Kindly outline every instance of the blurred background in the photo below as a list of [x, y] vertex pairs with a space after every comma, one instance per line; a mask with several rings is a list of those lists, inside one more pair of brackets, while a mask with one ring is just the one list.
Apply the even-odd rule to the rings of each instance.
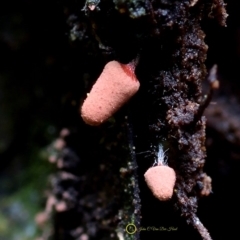
[[[69, 112], [76, 112], [75, 106], [79, 96], [76, 72], [72, 72], [72, 67], [79, 59], [69, 38], [69, 30], [66, 26], [66, 20], [63, 16], [65, 10], [61, 1], [9, 0], [0, 2], [0, 240], [26, 240], [35, 239], [39, 234], [39, 230], [35, 222], [35, 215], [44, 208], [46, 199], [45, 191], [48, 187], [48, 176], [54, 170], [47, 160], [47, 148], [57, 136], [62, 127], [71, 124]], [[208, 69], [214, 64], [218, 64], [219, 70], [220, 87], [213, 100], [219, 104], [210, 106], [206, 113], [208, 119], [207, 138], [208, 157], [206, 164], [206, 172], [213, 178], [213, 195], [200, 201], [200, 217], [215, 239], [231, 239], [230, 234], [238, 234], [238, 223], [230, 219], [232, 214], [239, 216], [240, 212], [239, 199], [237, 195], [240, 165], [240, 45], [240, 9], [238, 1], [226, 0], [228, 13], [227, 28], [220, 27], [216, 21], [211, 21], [203, 24], [203, 28], [206, 34], [206, 42], [209, 46], [208, 57], [206, 64]], [[212, 209], [213, 215], [208, 215], [208, 208]], [[78, 121], [76, 115], [73, 121]]]
[[61, 122], [61, 104], [63, 93], [63, 83], [67, 81], [62, 79], [63, 65], [62, 60], [64, 56], [66, 45], [63, 44], [64, 33], [63, 24], [63, 8], [59, 1], [39, 1], [25, 0], [19, 1], [12, 0], [8, 1], [1, 1], [0, 6], [0, 164], [0, 240], [21, 239], [33, 239], [37, 232], [34, 216], [45, 205], [44, 190], [47, 186], [47, 177], [50, 171], [50, 166], [46, 160], [45, 151], [46, 147], [56, 135]]

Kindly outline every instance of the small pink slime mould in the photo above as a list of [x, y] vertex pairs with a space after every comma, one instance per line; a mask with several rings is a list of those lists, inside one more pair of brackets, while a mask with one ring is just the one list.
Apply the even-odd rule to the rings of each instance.
[[174, 170], [168, 166], [167, 165], [165, 158], [165, 153], [163, 149], [161, 144], [159, 147], [158, 157], [157, 161], [155, 161], [154, 165], [158, 164], [157, 165], [149, 168], [144, 175], [146, 183], [152, 192], [155, 197], [162, 201], [164, 201], [168, 200], [172, 197], [175, 183], [176, 179], [176, 175]]

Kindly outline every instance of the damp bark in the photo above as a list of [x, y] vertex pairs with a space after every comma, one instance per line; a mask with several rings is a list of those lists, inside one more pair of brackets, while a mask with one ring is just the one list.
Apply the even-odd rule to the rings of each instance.
[[[175, 215], [171, 209], [174, 205], [181, 216], [198, 231], [202, 239], [207, 240], [211, 239], [210, 235], [197, 216], [198, 201], [201, 196], [211, 193], [211, 180], [203, 171], [206, 155], [205, 141], [206, 137], [206, 119], [203, 111], [206, 106], [202, 90], [202, 83], [207, 77], [205, 63], [208, 47], [204, 42], [205, 34], [201, 27], [202, 20], [213, 16], [224, 27], [227, 15], [222, 0], [177, 1], [164, 0], [158, 1], [116, 1], [93, 1], [90, 6], [88, 1], [82, 1], [66, 4], [66, 12], [69, 36], [75, 47], [86, 59], [84, 66], [77, 72], [81, 81], [80, 85], [79, 103], [73, 111], [77, 112], [89, 90], [106, 62], [113, 60], [127, 63], [138, 57], [139, 62], [136, 68], [136, 73], [141, 85], [139, 93], [108, 122], [99, 127], [87, 127], [80, 118], [74, 124], [69, 121], [67, 125], [74, 125], [78, 132], [67, 145], [75, 145], [77, 155], [81, 161], [78, 172], [74, 173], [81, 181], [81, 188], [77, 188], [76, 203], [74, 207], [74, 214], [78, 214], [73, 225], [68, 226], [65, 216], [73, 214], [72, 208], [67, 209], [65, 213], [57, 213], [57, 220], [55, 232], [59, 236], [63, 234], [62, 229], [73, 239], [82, 236], [86, 236], [90, 239], [101, 239], [108, 237], [130, 239], [144, 239], [144, 233], [128, 234], [124, 229], [130, 222], [139, 227], [144, 224], [152, 224], [149, 215], [152, 201], [158, 212], [165, 206], [169, 213], [168, 219], [162, 219], [161, 213], [156, 219], [157, 223], [171, 222]], [[146, 185], [143, 179], [144, 172], [151, 167], [156, 159], [159, 143], [167, 150], [168, 165], [176, 171], [177, 177], [173, 199], [164, 205], [160, 202], [156, 203]], [[69, 162], [74, 161], [71, 157], [67, 157]], [[139, 208], [142, 202], [142, 214]], [[76, 142], [81, 143], [76, 149]], [[62, 193], [55, 198], [62, 198]], [[140, 186], [140, 196], [138, 186]], [[59, 218], [59, 214], [64, 217]]]

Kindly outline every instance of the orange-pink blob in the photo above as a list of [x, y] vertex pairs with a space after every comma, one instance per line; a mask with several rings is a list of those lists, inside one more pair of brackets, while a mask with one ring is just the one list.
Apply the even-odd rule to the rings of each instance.
[[152, 192], [155, 197], [162, 201], [164, 201], [168, 200], [172, 197], [175, 183], [176, 179], [176, 175], [174, 170], [171, 168], [167, 166], [161, 165], [157, 165], [159, 166], [152, 167], [148, 169], [144, 175], [146, 183]]
[[135, 75], [133, 67], [129, 64], [125, 65], [120, 63], [116, 61], [112, 61], [107, 63], [101, 74], [92, 88], [90, 92], [84, 102], [81, 109], [81, 115], [84, 121], [88, 124], [97, 126], [104, 122], [116, 112], [120, 108], [139, 90], [140, 84]]

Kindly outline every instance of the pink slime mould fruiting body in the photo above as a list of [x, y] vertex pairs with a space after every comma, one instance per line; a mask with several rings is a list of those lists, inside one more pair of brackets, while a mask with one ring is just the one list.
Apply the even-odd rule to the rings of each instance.
[[175, 183], [176, 179], [176, 175], [174, 170], [171, 168], [167, 166], [161, 165], [157, 165], [159, 166], [152, 167], [148, 169], [144, 175], [146, 183], [152, 192], [155, 197], [162, 201], [164, 201], [168, 200], [172, 197]]
[[99, 125], [104, 122], [110, 117], [119, 109], [139, 90], [140, 84], [136, 77], [134, 71], [136, 67], [132, 64], [122, 64], [116, 61], [112, 61], [107, 63], [103, 70], [84, 102], [81, 109], [81, 115], [83, 119], [87, 124], [95, 126]]

